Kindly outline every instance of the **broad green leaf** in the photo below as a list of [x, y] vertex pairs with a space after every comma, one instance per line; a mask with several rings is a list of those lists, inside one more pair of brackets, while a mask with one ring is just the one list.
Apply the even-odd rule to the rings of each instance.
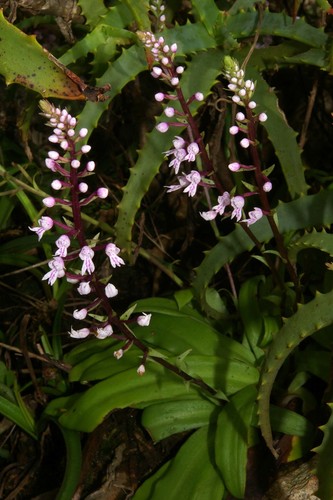
[[247, 452], [249, 443], [250, 430], [255, 409], [257, 392], [255, 386], [250, 386], [235, 394], [221, 412], [218, 417], [215, 443], [215, 450], [216, 462], [222, 476], [227, 489], [233, 496], [240, 499], [244, 498], [246, 481]]
[[133, 500], [214, 500], [219, 500], [223, 498], [224, 490], [224, 486], [220, 476], [216, 470], [212, 461], [211, 451], [213, 446], [212, 439], [212, 434], [207, 427], [203, 427], [195, 432], [180, 449], [175, 458], [159, 469], [157, 473], [147, 480], [135, 493]]
[[174, 401], [170, 401], [149, 406], [144, 409], [142, 415], [142, 423], [149, 433], [155, 442], [177, 433], [201, 427], [209, 424], [212, 414], [218, 407], [208, 400], [198, 398], [192, 400]]

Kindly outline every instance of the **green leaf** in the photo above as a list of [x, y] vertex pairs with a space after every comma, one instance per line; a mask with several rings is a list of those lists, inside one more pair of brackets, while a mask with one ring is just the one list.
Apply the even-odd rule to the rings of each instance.
[[201, 398], [190, 400], [170, 401], [149, 406], [144, 409], [142, 415], [142, 423], [149, 433], [155, 442], [177, 433], [195, 429], [209, 424], [212, 414], [217, 407], [216, 405], [209, 401]]
[[315, 433], [315, 429], [311, 422], [303, 416], [285, 408], [278, 407], [271, 404], [270, 409], [270, 418], [272, 427], [276, 432], [280, 432], [289, 435], [293, 436], [306, 437], [314, 437]]
[[0, 44], [0, 73], [5, 77], [7, 85], [14, 83], [18, 83], [35, 91], [40, 93], [43, 97], [55, 97], [65, 99], [86, 99], [82, 93], [78, 85], [68, 78], [62, 69], [49, 59], [47, 52], [39, 44], [34, 36], [28, 36], [6, 20], [3, 15], [2, 11], [0, 11], [0, 29], [1, 33]]
[[292, 317], [288, 318], [283, 326], [274, 339], [267, 352], [266, 357], [261, 373], [261, 381], [259, 386], [258, 399], [258, 407], [259, 421], [262, 433], [267, 445], [275, 457], [279, 456], [273, 446], [272, 434], [269, 419], [269, 408], [271, 391], [278, 372], [286, 359], [289, 355], [300, 343], [304, 339], [324, 327], [333, 323], [333, 311], [332, 307], [333, 291], [323, 295], [317, 294], [316, 298], [305, 305], [299, 305], [299, 309]]
[[317, 474], [319, 482], [319, 487], [317, 493], [316, 493], [321, 500], [330, 500], [333, 496], [333, 463], [332, 458], [333, 436], [333, 403], [328, 404], [331, 410], [331, 414], [328, 421], [321, 429], [324, 433], [324, 437], [321, 445], [314, 450], [319, 454], [319, 459], [317, 467]]
[[35, 426], [33, 421], [31, 415], [28, 414], [28, 410], [17, 404], [10, 401], [6, 398], [0, 395], [0, 413], [7, 418], [17, 425], [35, 439], [37, 439], [37, 435]]
[[220, 11], [217, 7], [214, 1], [210, 1], [202, 2], [202, 0], [192, 0], [191, 4], [195, 15], [195, 17], [199, 24], [202, 24], [210, 35], [214, 35], [214, 26], [218, 19], [220, 15]]
[[221, 412], [218, 418], [215, 445], [216, 462], [222, 476], [227, 489], [236, 498], [244, 498], [246, 481], [247, 452], [249, 444], [249, 438], [251, 425], [255, 408], [255, 403], [257, 392], [254, 386], [250, 386], [235, 394]]
[[207, 427], [203, 427], [194, 433], [181, 448], [177, 454], [176, 457], [159, 469], [157, 473], [147, 480], [135, 493], [133, 500], [174, 500], [178, 499], [187, 500], [222, 499], [224, 492], [224, 486], [222, 481], [212, 462], [211, 454], [212, 446], [212, 436]]
[[242, 320], [245, 334], [247, 342], [251, 350], [254, 354], [257, 360], [263, 356], [263, 351], [259, 346], [263, 331], [263, 319], [258, 299], [258, 285], [265, 279], [261, 276], [257, 276], [244, 283], [241, 287], [239, 294], [239, 299], [238, 303], [240, 316]]

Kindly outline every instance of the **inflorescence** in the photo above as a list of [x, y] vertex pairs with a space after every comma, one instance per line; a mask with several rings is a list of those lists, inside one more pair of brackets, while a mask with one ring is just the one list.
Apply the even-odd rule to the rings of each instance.
[[[51, 186], [54, 191], [67, 193], [65, 198], [50, 196], [43, 199], [43, 203], [46, 208], [51, 208], [57, 205], [64, 205], [72, 211], [72, 222], [68, 222], [68, 216], [63, 222], [44, 214], [38, 221], [38, 226], [30, 228], [35, 233], [40, 241], [44, 233], [56, 227], [62, 233], [55, 241], [56, 248], [53, 257], [48, 264], [50, 270], [43, 276], [42, 280], [47, 280], [49, 285], [53, 285], [57, 279], [64, 278], [69, 282], [76, 285], [78, 294], [91, 300], [84, 308], [74, 310], [73, 319], [80, 321], [86, 320], [88, 315], [100, 306], [104, 307], [105, 315], [91, 315], [91, 320], [88, 327], [78, 328], [71, 327], [69, 334], [72, 338], [81, 339], [93, 334], [97, 339], [103, 339], [113, 334], [115, 323], [118, 328], [121, 321], [114, 315], [109, 299], [118, 295], [118, 290], [115, 285], [110, 282], [106, 284], [99, 279], [95, 269], [94, 257], [96, 252], [103, 251], [109, 260], [111, 267], [115, 269], [126, 264], [120, 256], [120, 250], [115, 243], [99, 244], [97, 237], [87, 241], [81, 212], [82, 208], [95, 199], [105, 199], [108, 195], [108, 188], [100, 187], [89, 194], [89, 185], [85, 180], [95, 172], [95, 165], [93, 161], [82, 162], [82, 156], [90, 152], [91, 146], [81, 143], [88, 133], [86, 127], [76, 130], [77, 120], [64, 109], [60, 109], [55, 107], [47, 101], [41, 101], [40, 105], [44, 115], [48, 120], [47, 125], [54, 129], [48, 140], [59, 147], [61, 152], [54, 150], [48, 152], [48, 156], [45, 161], [46, 167], [56, 175], [56, 179], [52, 181]], [[141, 326], [148, 326], [152, 315], [144, 313], [137, 318], [137, 323]], [[131, 344], [125, 335], [126, 342], [124, 348], [115, 352], [115, 356], [118, 360], [123, 353]], [[145, 366], [140, 365], [138, 373], [142, 374]], [[117, 337], [122, 338], [123, 329]]]
[[[217, 178], [208, 159], [200, 133], [197, 128], [190, 111], [191, 104], [195, 101], [201, 101], [205, 98], [201, 92], [196, 93], [186, 100], [181, 90], [180, 77], [185, 70], [184, 66], [176, 64], [177, 44], [168, 45], [162, 36], [156, 37], [153, 33], [145, 32], [139, 36], [154, 60], [151, 73], [154, 78], [159, 78], [170, 86], [170, 92], [158, 92], [155, 96], [156, 102], [169, 102], [164, 109], [165, 116], [172, 120], [159, 122], [156, 127], [159, 132], [164, 133], [171, 127], [183, 127], [187, 124], [188, 135], [195, 140], [188, 141], [177, 135], [173, 141], [173, 148], [164, 153], [169, 160], [169, 167], [173, 169], [177, 179], [177, 183], [166, 187], [169, 193], [180, 189], [190, 197], [195, 196], [199, 187], [211, 189], [216, 188], [219, 192], [216, 205], [212, 206], [210, 210], [201, 212], [201, 217], [208, 222], [219, 216], [230, 217], [249, 226], [253, 224], [270, 212], [266, 194], [272, 189], [272, 185], [266, 174], [262, 172], [257, 149], [256, 131], [258, 123], [263, 123], [268, 119], [265, 113], [256, 114], [256, 103], [253, 99], [255, 84], [252, 80], [246, 79], [244, 70], [240, 68], [236, 60], [225, 56], [224, 65], [224, 76], [229, 81], [228, 88], [231, 93], [231, 102], [238, 107], [235, 124], [230, 127], [229, 132], [232, 136], [240, 135], [239, 145], [244, 151], [248, 149], [253, 161], [252, 166], [233, 161], [227, 166], [232, 173], [254, 171], [256, 186], [251, 186], [251, 190], [237, 195], [224, 190]], [[262, 207], [255, 207], [249, 211], [247, 218], [244, 212], [245, 201], [248, 196], [259, 195]], [[170, 105], [171, 101], [179, 101], [181, 112]], [[201, 156], [202, 169], [196, 168], [196, 162]]]

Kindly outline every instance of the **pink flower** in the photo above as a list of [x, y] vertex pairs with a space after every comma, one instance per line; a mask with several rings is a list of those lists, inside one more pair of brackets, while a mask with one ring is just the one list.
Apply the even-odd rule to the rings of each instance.
[[184, 160], [186, 156], [186, 150], [182, 148], [181, 148], [179, 149], [174, 150], [174, 159], [169, 163], [169, 167], [171, 168], [173, 167], [175, 171], [175, 172], [177, 175], [181, 164]]
[[84, 246], [79, 254], [79, 258], [83, 261], [81, 272], [82, 275], [84, 275], [86, 271], [88, 274], [92, 274], [94, 272], [95, 268], [94, 264], [92, 260], [92, 259], [94, 255], [94, 251], [88, 246]]
[[188, 196], [193, 197], [196, 193], [197, 187], [201, 180], [201, 176], [199, 172], [192, 170], [191, 173], [185, 176], [188, 183], [188, 186], [184, 189], [184, 193], [188, 193]]
[[249, 218], [247, 219], [245, 219], [241, 222], [245, 222], [248, 226], [253, 224], [259, 220], [263, 217], [263, 212], [260, 208], [256, 207], [255, 206], [254, 210], [249, 212]]
[[87, 309], [83, 308], [84, 309], [78, 310], [79, 309], [74, 310], [73, 315], [74, 318], [78, 320], [82, 320], [85, 319], [88, 313]]
[[218, 200], [217, 198], [218, 204], [212, 208], [216, 211], [219, 215], [223, 215], [224, 212], [226, 207], [230, 204], [231, 200], [230, 195], [226, 190], [221, 196], [218, 196]]
[[143, 327], [148, 326], [149, 326], [152, 314], [141, 313], [143, 314], [139, 316], [138, 315], [137, 321], [138, 325]]
[[230, 203], [233, 208], [233, 211], [231, 215], [231, 218], [236, 218], [237, 222], [241, 219], [242, 214], [242, 210], [245, 202], [243, 197], [241, 196], [236, 196], [231, 199]]
[[57, 256], [59, 256], [63, 258], [67, 256], [67, 250], [70, 245], [71, 242], [69, 237], [66, 235], [61, 235], [55, 242], [55, 243], [58, 248], [54, 255]]
[[81, 282], [77, 290], [80, 295], [88, 295], [91, 291], [91, 287], [89, 283], [90, 282]]
[[71, 331], [69, 333], [72, 338], [81, 339], [86, 338], [90, 333], [90, 332], [89, 328], [83, 328], [78, 330], [74, 330], [72, 326], [71, 329]]
[[123, 259], [117, 256], [120, 251], [120, 250], [114, 243], [110, 243], [106, 245], [105, 250], [106, 255], [109, 257], [111, 266], [114, 268], [118, 266], [125, 265], [125, 263]]
[[50, 217], [44, 216], [38, 220], [38, 227], [28, 227], [31, 231], [35, 232], [38, 237], [39, 242], [46, 231], [49, 230], [53, 227], [53, 221]]
[[199, 147], [197, 143], [196, 142], [192, 142], [187, 148], [187, 154], [185, 158], [187, 161], [191, 162], [195, 161], [196, 157], [196, 156], [199, 152]]
[[111, 283], [109, 283], [105, 288], [105, 294], [108, 298], [112, 298], [118, 295], [118, 289]]
[[48, 284], [52, 286], [55, 282], [57, 278], [62, 278], [65, 274], [65, 265], [63, 259], [60, 257], [56, 257], [48, 263], [48, 267], [49, 266], [51, 270], [43, 276], [42, 280], [48, 280]]
[[109, 324], [107, 324], [107, 325], [103, 327], [97, 328], [97, 333], [96, 337], [99, 339], [103, 339], [108, 337], [112, 335], [113, 331], [112, 326]]

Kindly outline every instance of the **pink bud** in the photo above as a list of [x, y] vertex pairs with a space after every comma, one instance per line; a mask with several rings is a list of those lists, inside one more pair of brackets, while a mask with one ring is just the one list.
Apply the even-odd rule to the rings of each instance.
[[83, 145], [81, 148], [81, 152], [84, 154], [88, 153], [91, 149], [91, 146], [89, 145]]
[[86, 166], [87, 171], [91, 172], [95, 170], [95, 162], [93, 161], [89, 161]]
[[82, 138], [86, 137], [86, 136], [88, 133], [88, 129], [86, 128], [82, 128], [81, 130], [80, 128], [79, 135]]
[[80, 184], [79, 182], [78, 188], [81, 193], [86, 193], [88, 189], [88, 184], [83, 182], [81, 182]]
[[60, 155], [59, 154], [58, 152], [54, 151], [49, 151], [48, 153], [48, 157], [52, 159], [53, 160], [58, 160]]
[[42, 200], [42, 201], [45, 206], [49, 208], [52, 208], [56, 203], [55, 199], [52, 197], [47, 197]]
[[108, 194], [108, 189], [103, 187], [97, 189], [96, 193], [99, 198], [103, 199], [107, 198]]
[[160, 93], [162, 92], [155, 94], [155, 96], [154, 96], [156, 101], [158, 102], [162, 102], [163, 101], [165, 97], [164, 93]]
[[52, 181], [51, 186], [54, 190], [60, 190], [62, 187], [62, 182], [59, 180], [57, 179]]
[[75, 159], [71, 161], [71, 167], [75, 169], [79, 168], [80, 166], [80, 161], [76, 159]]
[[163, 133], [167, 132], [169, 128], [169, 124], [165, 122], [160, 122], [156, 127], [156, 128], [159, 132]]
[[240, 142], [241, 147], [245, 148], [245, 149], [249, 147], [250, 143], [250, 142], [247, 138], [243, 138]]

